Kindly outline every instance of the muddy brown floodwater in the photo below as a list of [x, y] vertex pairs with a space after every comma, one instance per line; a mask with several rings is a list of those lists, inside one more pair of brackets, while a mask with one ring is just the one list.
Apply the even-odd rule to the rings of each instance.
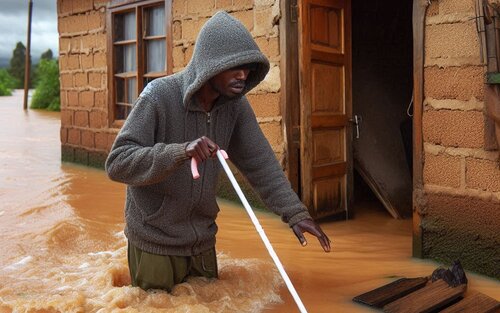
[[[294, 303], [244, 210], [237, 205], [221, 200], [217, 248], [219, 256], [220, 280], [192, 279], [176, 287], [171, 295], [161, 292], [147, 292], [129, 286], [130, 279], [126, 259], [126, 240], [123, 234], [124, 185], [109, 181], [104, 171], [60, 162], [60, 114], [37, 111], [22, 112], [22, 92], [17, 91], [13, 97], [0, 97], [0, 234], [1, 238], [0, 269], [0, 312], [251, 312], [298, 312]], [[413, 277], [429, 275], [439, 264], [411, 258], [411, 220], [393, 220], [376, 202], [357, 203], [358, 211], [354, 220], [322, 223], [322, 227], [333, 241], [332, 253], [324, 253], [317, 242], [311, 238], [307, 247], [302, 248], [289, 229], [275, 216], [266, 212], [257, 212], [260, 221], [309, 312], [375, 312], [371, 309], [351, 302], [353, 297], [400, 277]], [[470, 280], [469, 289], [482, 292], [496, 299], [500, 299], [500, 282], [483, 276], [467, 273]]]

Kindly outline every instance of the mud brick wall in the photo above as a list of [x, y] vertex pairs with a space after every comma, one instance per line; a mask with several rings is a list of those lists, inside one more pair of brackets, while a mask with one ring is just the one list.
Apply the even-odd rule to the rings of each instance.
[[107, 73], [106, 36], [106, 1], [88, 0], [58, 0], [58, 29], [60, 38], [59, 47], [59, 59], [61, 92], [61, 130], [62, 160], [100, 167], [101, 168], [118, 130], [108, 129]]
[[[101, 167], [119, 129], [109, 128], [107, 87], [106, 8], [108, 0], [58, 0], [58, 23], [60, 39], [60, 52], [61, 106], [62, 125], [61, 130], [62, 156], [63, 160]], [[187, 65], [192, 55], [195, 40], [203, 24], [215, 13], [220, 10], [225, 10], [241, 21], [252, 34], [263, 53], [268, 57], [271, 63], [271, 70], [265, 80], [248, 95], [261, 127], [280, 161], [284, 160], [284, 145], [280, 104], [280, 75], [279, 64], [280, 58], [278, 30], [279, 15], [279, 0], [172, 0], [173, 65], [175, 73], [181, 70]]]
[[253, 36], [261, 50], [271, 62], [271, 69], [265, 80], [247, 96], [255, 112], [261, 127], [279, 159], [283, 161], [284, 153], [282, 122], [280, 106], [280, 76], [279, 63], [280, 59], [278, 22], [280, 14], [279, 9], [279, 1], [269, 0], [172, 0], [173, 30], [173, 52], [174, 72], [182, 70], [188, 63], [192, 56], [195, 40], [203, 24], [216, 12], [222, 10], [228, 12], [243, 23]]
[[500, 270], [494, 266], [500, 263], [500, 239], [498, 233], [500, 226], [500, 170], [498, 166], [498, 151], [485, 151], [484, 77], [486, 69], [481, 56], [480, 44], [476, 30], [474, 0], [434, 0], [428, 8], [426, 17], [425, 38], [423, 139], [424, 143], [423, 190], [416, 190], [417, 200], [416, 206], [421, 217], [421, 226], [423, 243], [422, 252], [424, 257], [433, 258], [446, 263], [459, 258], [466, 268], [492, 276], [500, 279]]

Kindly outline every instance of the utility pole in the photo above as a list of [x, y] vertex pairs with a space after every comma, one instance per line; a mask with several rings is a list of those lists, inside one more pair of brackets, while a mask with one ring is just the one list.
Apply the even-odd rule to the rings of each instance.
[[28, 11], [28, 24], [27, 39], [27, 43], [25, 57], [25, 68], [24, 91], [24, 97], [23, 110], [27, 110], [28, 99], [28, 95], [30, 76], [30, 66], [31, 68], [30, 59], [30, 54], [31, 32], [32, 9], [33, 4], [32, 0], [28, 0], [29, 4]]

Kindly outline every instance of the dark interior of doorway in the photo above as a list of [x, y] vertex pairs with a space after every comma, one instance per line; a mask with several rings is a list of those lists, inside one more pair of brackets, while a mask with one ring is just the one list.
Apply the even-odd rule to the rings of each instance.
[[353, 128], [353, 150], [355, 174], [354, 179], [354, 213], [366, 205], [360, 205], [368, 201], [380, 201], [379, 206], [385, 207], [393, 217], [411, 217], [412, 171], [412, 119], [408, 113], [412, 113], [411, 101], [413, 88], [412, 27], [412, 0], [352, 0], [352, 75], [353, 115], [361, 116], [358, 139], [356, 127]]

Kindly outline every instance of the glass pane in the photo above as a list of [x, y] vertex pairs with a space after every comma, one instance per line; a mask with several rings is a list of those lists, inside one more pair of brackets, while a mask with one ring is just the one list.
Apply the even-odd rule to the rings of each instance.
[[133, 45], [127, 45], [123, 46], [123, 72], [137, 71], [136, 70], [136, 46], [132, 44]]
[[131, 78], [127, 80], [127, 92], [128, 90], [127, 98], [127, 103], [132, 104], [134, 103], [137, 98], [137, 82], [136, 78]]
[[146, 36], [160, 36], [165, 35], [165, 11], [163, 6], [159, 7], [155, 7], [146, 9], [146, 19], [147, 19], [146, 23], [147, 27]]
[[155, 77], [145, 77], [143, 80], [143, 85], [146, 86], [151, 82], [157, 78]]
[[147, 55], [146, 64], [147, 62], [147, 72], [158, 72], [165, 71], [166, 46], [164, 38], [160, 40], [151, 40], [146, 43]]
[[124, 79], [118, 78], [119, 79], [115, 79], [116, 95], [116, 101], [119, 102], [125, 102], [125, 94], [124, 83]]
[[114, 30], [115, 36], [114, 41], [131, 40], [136, 40], [136, 23], [135, 12], [130, 12], [128, 13], [120, 14], [115, 16]]
[[126, 118], [128, 114], [128, 107], [123, 105], [116, 105], [115, 118], [117, 120], [122, 120], [126, 119]]

